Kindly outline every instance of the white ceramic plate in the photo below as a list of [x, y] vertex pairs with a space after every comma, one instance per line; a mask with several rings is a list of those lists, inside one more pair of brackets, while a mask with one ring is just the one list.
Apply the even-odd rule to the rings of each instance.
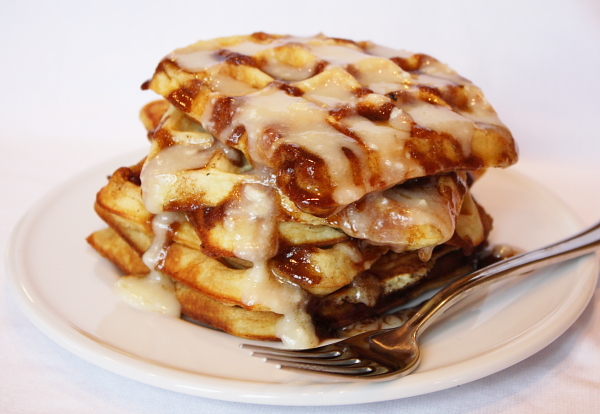
[[[135, 163], [141, 156], [130, 154], [92, 169], [59, 187], [34, 206], [14, 231], [8, 252], [9, 285], [26, 314], [46, 335], [82, 358], [121, 375], [166, 389], [210, 398], [251, 403], [293, 405], [333, 405], [383, 401], [422, 394], [457, 386], [500, 371], [534, 354], [562, 334], [582, 312], [590, 299], [597, 277], [596, 257], [587, 257], [497, 285], [476, 297], [423, 335], [423, 363], [416, 372], [403, 379], [381, 383], [324, 382], [313, 377], [283, 372], [240, 349], [240, 339], [173, 318], [136, 310], [121, 302], [114, 293], [114, 284], [118, 276], [116, 270], [89, 247], [84, 240], [87, 235], [104, 226], [92, 210], [95, 194], [116, 167]], [[529, 249], [536, 248], [576, 232], [582, 227], [572, 213], [553, 195], [537, 184], [511, 171], [490, 171], [476, 186], [477, 198], [495, 218], [494, 241]]]

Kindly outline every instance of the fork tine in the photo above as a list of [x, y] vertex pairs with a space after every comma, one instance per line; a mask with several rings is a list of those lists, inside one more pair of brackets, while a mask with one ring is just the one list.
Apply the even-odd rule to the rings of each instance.
[[241, 348], [252, 350], [252, 355], [255, 356], [267, 357], [271, 356], [295, 358], [309, 358], [313, 359], [324, 358], [333, 358], [341, 356], [343, 354], [343, 350], [328, 346], [303, 350], [296, 350], [282, 349], [256, 345], [242, 344]]
[[[339, 379], [345, 377], [352, 380], [355, 380], [384, 374], [390, 371], [389, 367], [382, 366], [373, 361], [363, 360], [356, 364], [343, 366], [335, 365], [324, 365], [312, 363], [296, 363], [294, 362], [277, 364], [277, 368], [283, 370], [302, 373], [308, 371], [315, 374], [332, 377]], [[267, 359], [266, 362], [272, 362]]]
[[346, 366], [342, 367], [336, 366], [321, 365], [297, 363], [286, 363], [284, 364], [279, 364], [278, 368], [286, 371], [303, 372], [310, 371], [314, 373], [340, 375], [363, 375], [373, 373], [374, 368], [367, 366]]
[[340, 359], [336, 358], [330, 359], [310, 358], [304, 358], [301, 356], [295, 356], [291, 357], [285, 356], [273, 356], [268, 354], [264, 354], [257, 352], [252, 355], [258, 357], [263, 357], [265, 362], [276, 363], [301, 363], [314, 365], [345, 366], [353, 365], [361, 363], [361, 359], [353, 357]]
[[375, 361], [361, 358], [351, 347], [344, 344], [335, 343], [319, 347], [303, 350], [290, 350], [257, 345], [241, 344], [241, 348], [252, 350], [252, 356], [262, 357], [264, 362], [276, 364], [279, 369], [296, 372], [307, 372], [332, 377], [346, 377], [350, 378], [367, 377], [388, 372], [389, 368], [379, 364]]

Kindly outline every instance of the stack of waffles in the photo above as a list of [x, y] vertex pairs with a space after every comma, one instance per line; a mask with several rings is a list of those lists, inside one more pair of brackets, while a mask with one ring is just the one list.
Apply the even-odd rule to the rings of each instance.
[[368, 42], [355, 42], [321, 35], [305, 38], [258, 33], [200, 42], [174, 52], [161, 61], [152, 79], [143, 85], [163, 98], [145, 106], [140, 114], [151, 142], [147, 157], [135, 165], [118, 169], [98, 194], [94, 209], [109, 226], [89, 236], [89, 243], [125, 273], [118, 284], [125, 296], [148, 297], [142, 285], [160, 286], [161, 295], [142, 300], [159, 302], [157, 307], [241, 337], [262, 340], [281, 340], [289, 347], [311, 347], [347, 326], [386, 312], [473, 269], [489, 234], [492, 220], [471, 196], [471, 186], [488, 167], [506, 167], [517, 161], [517, 148], [511, 135], [477, 87], [431, 56], [393, 50]]

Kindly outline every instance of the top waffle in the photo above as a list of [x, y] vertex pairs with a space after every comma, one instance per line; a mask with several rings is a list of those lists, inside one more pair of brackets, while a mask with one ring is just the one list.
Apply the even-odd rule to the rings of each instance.
[[[318, 217], [330, 217], [370, 193], [383, 191], [410, 179], [458, 170], [475, 170], [490, 167], [505, 167], [517, 161], [517, 149], [512, 137], [478, 88], [432, 57], [393, 50], [367, 42], [355, 42], [319, 36], [304, 38], [259, 34], [224, 38], [200, 42], [172, 53], [160, 63], [152, 79], [146, 86], [164, 96], [172, 105], [198, 122], [207, 131], [227, 146], [240, 150], [255, 170], [263, 169], [274, 179], [279, 190], [302, 211]], [[158, 144], [164, 148], [173, 144], [167, 139]]]

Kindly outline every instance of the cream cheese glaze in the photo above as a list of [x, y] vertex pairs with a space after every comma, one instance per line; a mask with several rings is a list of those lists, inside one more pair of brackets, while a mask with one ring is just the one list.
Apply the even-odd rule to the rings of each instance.
[[152, 244], [142, 257], [144, 263], [150, 269], [150, 273], [143, 277], [133, 275], [122, 277], [117, 281], [116, 288], [118, 293], [123, 300], [130, 305], [143, 310], [166, 314], [175, 317], [180, 317], [181, 307], [175, 293], [175, 287], [170, 278], [162, 273], [157, 267], [165, 253], [165, 248], [167, 237], [173, 223], [184, 219], [180, 213], [167, 212], [155, 215], [152, 223], [154, 239]]
[[224, 213], [224, 227], [234, 235], [234, 255], [254, 264], [248, 272], [244, 281], [243, 300], [246, 306], [262, 305], [283, 316], [277, 327], [278, 335], [284, 344], [290, 347], [303, 348], [311, 346], [318, 342], [310, 317], [303, 308], [308, 298], [300, 287], [273, 276], [267, 264], [268, 260], [276, 254], [278, 249], [275, 217], [277, 216], [279, 207], [275, 202], [273, 189], [261, 184], [248, 184], [243, 186], [237, 202], [228, 205]]

